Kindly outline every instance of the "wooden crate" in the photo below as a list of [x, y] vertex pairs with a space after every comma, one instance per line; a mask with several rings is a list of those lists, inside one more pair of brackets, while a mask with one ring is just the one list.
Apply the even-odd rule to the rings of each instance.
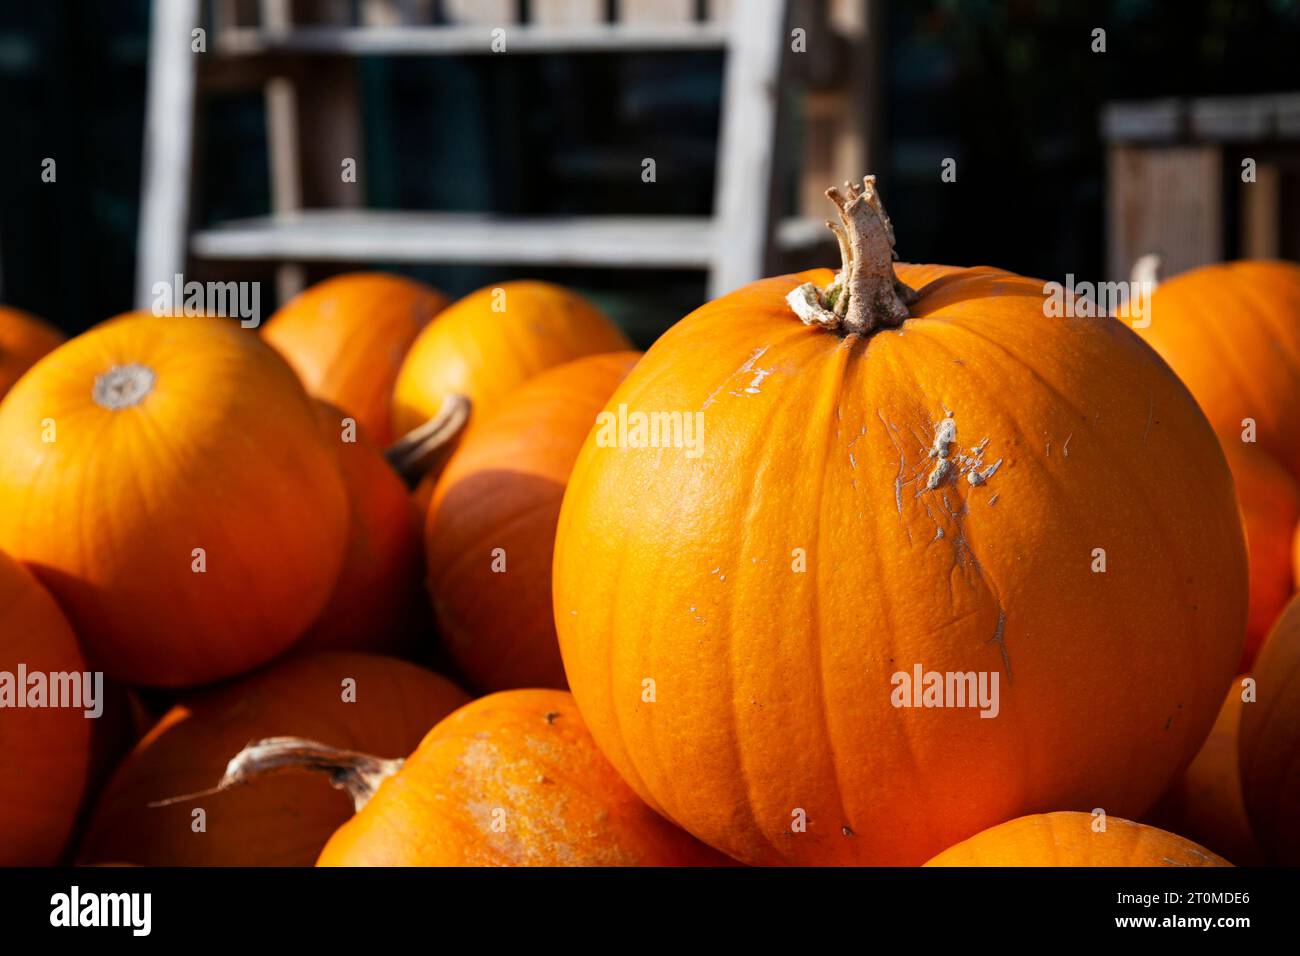
[[[1300, 258], [1300, 93], [1259, 96], [1108, 104], [1102, 114], [1102, 134], [1107, 143], [1107, 270], [1110, 281], [1127, 280], [1136, 260], [1153, 252], [1161, 257], [1161, 274], [1166, 277], [1207, 263], [1232, 258]], [[1253, 163], [1253, 181], [1243, 179], [1243, 162]]]

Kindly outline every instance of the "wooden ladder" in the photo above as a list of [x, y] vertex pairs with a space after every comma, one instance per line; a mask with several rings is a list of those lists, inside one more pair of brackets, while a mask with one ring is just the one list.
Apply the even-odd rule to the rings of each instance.
[[[137, 307], [148, 308], [155, 282], [169, 283], [192, 263], [277, 262], [281, 301], [303, 286], [302, 262], [401, 262], [706, 270], [711, 297], [770, 273], [791, 256], [827, 244], [821, 201], [809, 219], [777, 216], [779, 141], [787, 129], [785, 84], [798, 65], [824, 75], [806, 99], [803, 197], [815, 197], [825, 186], [865, 171], [872, 88], [865, 70], [830, 94], [824, 74], [852, 43], [878, 40], [879, 28], [866, 22], [879, 3], [851, 0], [527, 0], [314, 0], [309, 23], [288, 0], [153, 0], [146, 112], [145, 154], [136, 293]], [[478, 214], [364, 209], [357, 184], [340, 188], [340, 162], [363, 151], [353, 58], [363, 56], [489, 55], [503, 28], [508, 54], [717, 49], [726, 53], [713, 217], [604, 215], [540, 219]], [[272, 213], [194, 231], [191, 226], [196, 119], [200, 90], [251, 84], [263, 86], [267, 107]], [[792, 53], [791, 22], [805, 28], [809, 54]], [[192, 52], [193, 30], [206, 29], [207, 52]], [[311, 58], [310, 72], [289, 66]]]

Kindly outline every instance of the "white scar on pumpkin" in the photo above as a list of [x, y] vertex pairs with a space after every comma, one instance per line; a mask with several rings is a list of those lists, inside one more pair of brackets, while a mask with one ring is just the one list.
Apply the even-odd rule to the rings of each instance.
[[896, 506], [898, 514], [902, 517], [902, 488], [905, 471], [905, 457], [896, 437], [893, 428], [885, 418], [882, 411], [877, 407], [876, 413], [885, 428], [885, 433], [893, 445], [899, 457], [898, 469], [894, 484]]
[[963, 454], [957, 447], [957, 424], [952, 412], [946, 410], [945, 417], [934, 425], [934, 439], [927, 456], [935, 462], [923, 489], [918, 490], [918, 496], [924, 491], [933, 491], [943, 485], [949, 478], [958, 479], [963, 476], [971, 486], [984, 485], [998, 470], [1003, 462], [1001, 458], [986, 466], [985, 455], [989, 442], [987, 436]]
[[[754, 370], [757, 362], [768, 350], [768, 346], [762, 346], [757, 348], [746, 361], [721, 384], [708, 395], [701, 406], [701, 411], [713, 404], [719, 394], [730, 380], [738, 376], [744, 375]], [[744, 389], [747, 393], [754, 394], [759, 391], [758, 387], [767, 376], [771, 374], [771, 369], [758, 369], [748, 388]], [[734, 390], [730, 393], [739, 396], [740, 392]]]
[[755, 394], [760, 391], [760, 387], [763, 382], [771, 373], [771, 369], [763, 369], [761, 368], [756, 370], [756, 374], [748, 386], [744, 390], [746, 393]]

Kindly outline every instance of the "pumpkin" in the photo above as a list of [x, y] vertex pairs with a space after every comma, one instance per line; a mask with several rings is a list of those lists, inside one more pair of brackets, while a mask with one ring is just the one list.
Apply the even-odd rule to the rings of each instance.
[[1214, 426], [1221, 434], [1239, 436], [1252, 420], [1260, 448], [1272, 454], [1300, 483], [1300, 265], [1277, 261], [1239, 261], [1202, 267], [1161, 282], [1151, 294], [1145, 320], [1150, 323], [1138, 333], [1159, 352], [1189, 388]]
[[295, 649], [299, 650], [343, 649], [401, 654], [412, 649], [417, 635], [427, 629], [429, 614], [422, 584], [423, 555], [420, 534], [422, 511], [407, 491], [429, 473], [442, 468], [470, 414], [467, 401], [455, 395], [435, 417], [382, 452], [367, 440], [357, 421], [327, 403], [317, 401], [318, 418], [328, 441], [336, 446], [350, 505], [350, 528], [345, 561], [325, 608]]
[[335, 446], [350, 505], [350, 531], [344, 564], [323, 611], [296, 647], [303, 650], [344, 649], [396, 653], [410, 645], [424, 604], [419, 516], [403, 480], [367, 436], [361, 424], [328, 403], [317, 402], [317, 414], [323, 433]]
[[318, 866], [637, 866], [726, 865], [732, 863], [690, 838], [650, 810], [627, 787], [596, 748], [568, 692], [534, 689], [500, 692], [469, 703], [435, 726], [405, 762], [361, 755], [315, 756], [313, 742], [297, 741], [298, 749], [316, 766], [338, 774], [357, 801], [358, 813], [333, 835], [319, 857]]
[[86, 784], [77, 815], [79, 829], [75, 829], [69, 845], [76, 845], [95, 801], [113, 772], [135, 745], [156, 722], [157, 717], [150, 715], [139, 695], [136, 691], [116, 681], [105, 679], [103, 686], [103, 703], [102, 714], [92, 721], [90, 752]]
[[1247, 811], [1259, 845], [1269, 860], [1286, 865], [1300, 865], [1300, 747], [1300, 596], [1290, 601], [1261, 650], [1253, 674], [1256, 681], [1256, 700], [1245, 705], [1240, 728], [1239, 755], [1243, 794]]
[[[431, 726], [469, 699], [448, 680], [413, 664], [383, 656], [346, 652], [324, 652], [294, 657], [235, 682], [187, 695], [160, 720], [121, 765], [98, 801], [77, 857], [83, 862], [123, 862], [163, 866], [311, 865], [334, 830], [352, 815], [352, 802], [315, 774], [286, 772], [225, 790], [215, 789], [231, 756], [250, 741], [279, 731], [307, 735], [340, 747], [403, 753], [415, 747]], [[201, 817], [205, 830], [194, 829]]]
[[403, 362], [393, 392], [392, 423], [398, 434], [412, 430], [436, 414], [450, 394], [462, 394], [471, 401], [476, 419], [490, 412], [511, 389], [545, 369], [587, 355], [628, 349], [628, 340], [600, 311], [576, 293], [544, 282], [516, 281], [482, 289], [449, 306], [419, 334]]
[[62, 333], [40, 320], [21, 310], [0, 306], [0, 399], [4, 396], [25, 371], [39, 359], [62, 343], [65, 339]]
[[434, 491], [424, 533], [429, 590], [441, 634], [451, 654], [474, 685], [488, 691], [522, 687], [566, 687], [551, 607], [551, 566], [556, 522], [569, 473], [585, 438], [610, 395], [639, 359], [639, 352], [619, 352], [585, 357], [544, 372], [521, 386], [463, 442], [447, 464]]
[[441, 293], [417, 281], [391, 274], [367, 272], [338, 275], [308, 288], [285, 304], [269, 319], [262, 332], [264, 339], [285, 357], [311, 394], [347, 411], [359, 421], [377, 444], [385, 445], [396, 437], [391, 427], [389, 411], [394, 383], [407, 351], [431, 318], [449, 302]]
[[1292, 576], [1293, 582], [1300, 582], [1300, 523], [1298, 523], [1292, 538]]
[[1222, 442], [1234, 479], [1245, 527], [1250, 574], [1250, 593], [1245, 642], [1240, 670], [1249, 670], [1266, 636], [1293, 592], [1292, 553], [1293, 532], [1300, 517], [1300, 487], [1274, 459], [1255, 445], [1242, 443], [1233, 436], [1222, 436]]
[[1049, 316], [1044, 283], [991, 268], [927, 271], [892, 266], [892, 231], [870, 178], [836, 199], [845, 269], [763, 279], [697, 309], [658, 339], [609, 401], [619, 417], [593, 429], [573, 469], [558, 524], [553, 572], [554, 612], [568, 682], [595, 740], [644, 800], [705, 842], [748, 864], [915, 864], [993, 824], [1048, 806], [1106, 809], [1131, 818], [1147, 810], [1205, 739], [1241, 652], [1247, 593], [1245, 548], [1231, 478], [1215, 435], [1187, 391], [1142, 341], [1118, 322]]
[[1192, 838], [1240, 866], [1257, 863], [1260, 856], [1246, 814], [1238, 765], [1238, 734], [1249, 675], [1241, 675], [1231, 684], [1217, 719], [1196, 757], [1143, 822]]
[[65, 344], [37, 363], [6, 397], [0, 417], [0, 546], [30, 565], [67, 613], [93, 664], [132, 684], [180, 686], [211, 682], [246, 670], [274, 657], [301, 636], [323, 607], [342, 565], [348, 527], [348, 500], [333, 452], [318, 429], [313, 405], [287, 365], [255, 336], [222, 319], [138, 316], [116, 319]]
[[1053, 812], [1024, 816], [987, 829], [939, 854], [924, 864], [928, 867], [1216, 867], [1232, 866], [1226, 860], [1185, 838], [1156, 828], [1113, 816], [1106, 817], [1101, 830], [1101, 819], [1083, 812]]
[[85, 674], [86, 666], [71, 627], [51, 596], [22, 565], [0, 550], [0, 708], [0, 810], [0, 866], [34, 866], [55, 864], [71, 831], [88, 773], [93, 720], [86, 717], [87, 706], [50, 706], [55, 674]]

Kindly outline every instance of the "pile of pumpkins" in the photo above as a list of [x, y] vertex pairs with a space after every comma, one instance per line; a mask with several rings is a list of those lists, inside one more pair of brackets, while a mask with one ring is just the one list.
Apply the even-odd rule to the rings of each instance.
[[[699, 307], [640, 355], [600, 310], [573, 292], [537, 281], [504, 282], [452, 303], [426, 285], [385, 273], [343, 274], [300, 293], [257, 331], [223, 318], [123, 314], [71, 340], [15, 309], [0, 313], [0, 674], [106, 674], [100, 719], [69, 707], [20, 707], [0, 696], [0, 864], [275, 865], [1210, 865], [1300, 862], [1300, 538], [1300, 266], [1273, 261], [1208, 266], [1164, 281], [1144, 304], [1149, 321], [1048, 315], [1043, 283], [998, 269], [896, 264], [892, 228], [870, 177], [836, 192], [842, 267], [764, 279]], [[988, 677], [997, 695], [991, 711], [944, 698], [944, 674]], [[669, 427], [600, 429], [639, 411]]]

